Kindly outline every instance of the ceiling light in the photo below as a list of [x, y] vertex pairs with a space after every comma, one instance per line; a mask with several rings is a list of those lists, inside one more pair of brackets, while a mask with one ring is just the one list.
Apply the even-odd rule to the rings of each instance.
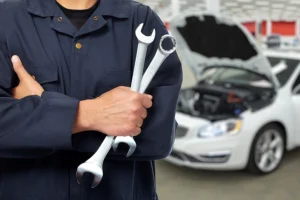
[[300, 1], [298, 0], [294, 0], [289, 2], [291, 3], [289, 4], [295, 4], [300, 5]]
[[246, 9], [250, 9], [249, 8], [251, 9], [256, 7], [253, 5], [243, 5], [242, 7]]
[[289, 6], [289, 7], [284, 8], [287, 10], [297, 10], [297, 7], [293, 6], [294, 7]]
[[260, 7], [261, 10], [265, 10], [265, 11], [270, 9], [268, 8], [270, 7]]
[[234, 7], [239, 5], [235, 2], [227, 2], [226, 1], [225, 6], [230, 7]]
[[256, 5], [269, 5], [269, 2], [267, 1], [258, 1], [257, 0]]
[[272, 4], [272, 7], [275, 8], [284, 8], [286, 6], [283, 4]]

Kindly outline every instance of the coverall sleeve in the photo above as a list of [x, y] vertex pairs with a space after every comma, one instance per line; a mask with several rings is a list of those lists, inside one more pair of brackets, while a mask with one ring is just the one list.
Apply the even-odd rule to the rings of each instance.
[[[176, 108], [178, 100], [178, 98], [182, 83], [182, 67], [179, 59], [177, 53], [172, 53], [163, 63], [150, 84], [146, 93], [153, 95], [153, 104], [152, 108], [148, 110], [148, 115], [143, 125], [141, 134], [135, 138], [137, 144], [137, 148], [133, 156], [139, 159], [151, 160], [162, 159], [168, 156], [171, 152], [175, 136], [175, 131], [177, 127], [177, 123], [175, 119]], [[145, 70], [146, 70], [153, 58], [159, 46], [160, 40], [163, 35], [169, 34], [164, 24], [157, 15], [157, 14], [148, 7], [143, 33], [147, 35], [151, 34], [153, 29], [156, 28], [156, 39], [148, 48], [145, 66]], [[163, 44], [164, 48], [169, 49], [173, 47], [170, 40]]]
[[19, 100], [12, 98], [10, 92], [11, 88], [15, 87], [18, 81], [9, 58], [3, 50], [6, 45], [0, 42], [0, 157], [17, 158], [26, 158], [43, 156], [54, 150], [63, 149], [72, 149], [72, 129], [78, 106], [79, 101], [58, 93], [52, 92], [43, 92], [42, 97], [36, 96], [29, 96]]

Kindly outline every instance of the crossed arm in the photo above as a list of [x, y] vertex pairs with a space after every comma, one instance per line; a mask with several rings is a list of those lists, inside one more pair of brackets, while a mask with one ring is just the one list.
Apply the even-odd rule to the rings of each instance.
[[[72, 142], [72, 135], [89, 131], [96, 131], [100, 134], [113, 135], [117, 136], [121, 135], [126, 136], [126, 135], [137, 136], [136, 141], [138, 145], [136, 152], [130, 159], [154, 160], [166, 157], [170, 152], [173, 143], [175, 127], [175, 110], [179, 91], [181, 84], [181, 66], [176, 57], [170, 60], [173, 61], [175, 66], [173, 71], [166, 70], [166, 73], [175, 80], [174, 84], [166, 85], [159, 87], [155, 87], [151, 92], [154, 98], [150, 95], [144, 95], [133, 92], [128, 88], [120, 87], [114, 89], [94, 100], [79, 101], [59, 93], [46, 91], [26, 71], [19, 59], [12, 59], [12, 68], [20, 81], [18, 86], [12, 89], [10, 94], [6, 85], [0, 82], [0, 113], [1, 117], [0, 122], [0, 157], [18, 158], [37, 157], [44, 156], [46, 150], [73, 149]], [[0, 72], [7, 72], [4, 67], [9, 67], [0, 51]], [[13, 75], [6, 73], [0, 73], [9, 76]], [[143, 124], [143, 132], [140, 131]], [[147, 115], [150, 108], [149, 117]], [[163, 69], [160, 73], [164, 74]], [[91, 152], [95, 150], [86, 150]], [[168, 65], [173, 63], [166, 63]]]

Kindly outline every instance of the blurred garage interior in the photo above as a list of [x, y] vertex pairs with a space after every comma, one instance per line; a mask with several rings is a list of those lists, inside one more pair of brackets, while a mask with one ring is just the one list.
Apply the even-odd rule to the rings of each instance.
[[[227, 200], [246, 200], [250, 199], [265, 200], [294, 200], [299, 199], [300, 194], [299, 190], [300, 184], [299, 166], [300, 162], [300, 151], [296, 148], [286, 153], [279, 168], [270, 174], [262, 175], [250, 173], [246, 170], [228, 170], [223, 171], [196, 169], [175, 165], [166, 161], [161, 161], [157, 162], [157, 187], [160, 199], [177, 200], [196, 200], [200, 199], [207, 200], [222, 199]], [[141, 0], [142, 3], [148, 5], [155, 10], [169, 28], [169, 24], [176, 16], [188, 13], [198, 14], [205, 13], [212, 13], [216, 15], [226, 16], [239, 23], [254, 37], [258, 45], [263, 51], [269, 49], [280, 52], [284, 54], [289, 53], [299, 52], [300, 20], [300, 0], [190, 0]], [[183, 88], [193, 87], [197, 83], [194, 72], [189, 66], [183, 65], [183, 71], [184, 75]], [[273, 37], [278, 39], [274, 47], [270, 43]]]

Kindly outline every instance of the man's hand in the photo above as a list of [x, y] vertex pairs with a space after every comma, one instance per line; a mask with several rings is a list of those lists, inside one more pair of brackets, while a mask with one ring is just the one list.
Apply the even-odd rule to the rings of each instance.
[[[98, 131], [108, 135], [119, 136], [135, 136], [141, 133], [141, 129], [144, 120], [147, 116], [147, 109], [152, 107], [152, 96], [131, 91], [131, 89], [127, 87], [118, 87], [110, 91], [95, 99], [82, 101], [80, 101], [75, 122], [73, 128], [73, 133], [76, 133], [90, 130], [94, 131]], [[12, 59], [14, 69], [20, 81], [19, 85], [12, 90], [12, 96], [17, 99], [20, 99], [32, 95], [36, 95], [41, 96], [44, 90], [39, 83], [34, 80], [34, 78], [29, 75], [23, 66], [21, 61], [17, 56], [13, 56]]]
[[82, 126], [74, 127], [73, 133], [81, 131], [79, 130], [93, 130], [98, 131], [104, 133], [108, 135], [117, 136], [135, 136], [141, 133], [141, 129], [144, 120], [147, 116], [147, 109], [152, 107], [152, 96], [131, 91], [130, 88], [121, 86], [114, 89], [104, 94], [98, 98], [93, 100], [88, 100], [80, 102], [79, 108], [77, 116], [77, 124]]
[[15, 88], [12, 89], [12, 96], [17, 99], [21, 99], [27, 96], [34, 95], [36, 95], [41, 96], [44, 90], [40, 84], [36, 81], [35, 81], [33, 77], [28, 74], [21, 61], [18, 56], [13, 56], [11, 60], [12, 60], [14, 70], [16, 73], [20, 81], [19, 85]]

